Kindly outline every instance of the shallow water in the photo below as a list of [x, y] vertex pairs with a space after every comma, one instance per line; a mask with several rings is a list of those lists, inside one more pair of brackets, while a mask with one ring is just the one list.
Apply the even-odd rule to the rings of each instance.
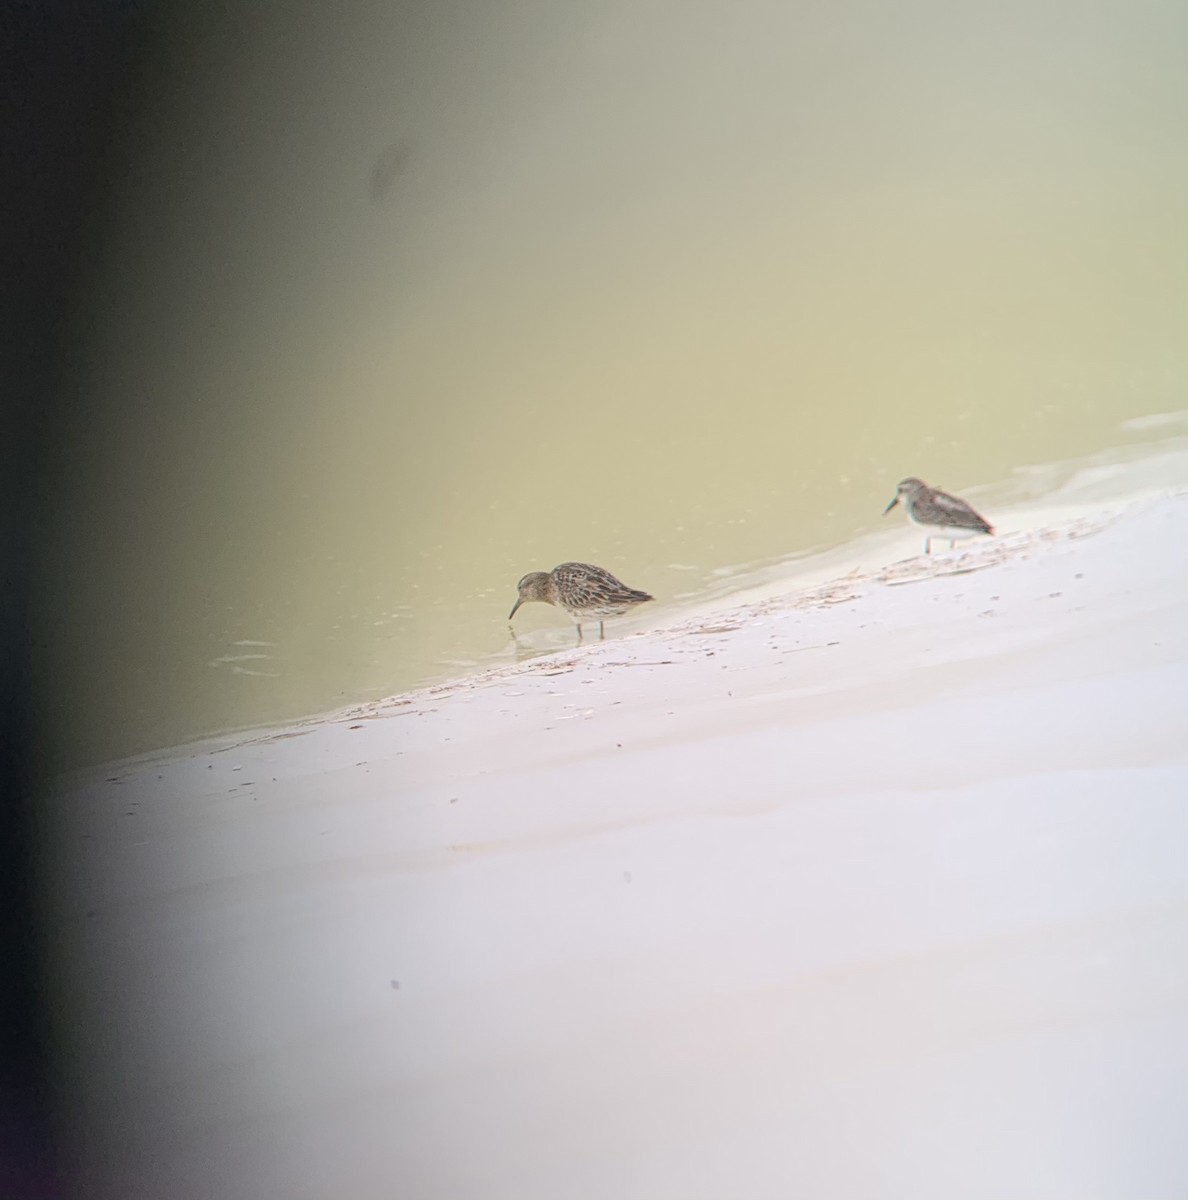
[[[241, 6], [235, 28], [208, 14], [178, 14], [113, 161], [118, 187], [90, 308], [80, 313], [78, 390], [87, 416], [59, 444], [42, 613], [51, 644], [41, 660], [48, 757], [55, 766], [108, 758], [238, 725], [286, 718], [446, 676], [514, 654], [506, 619], [519, 575], [571, 558], [596, 561], [669, 606], [721, 585], [735, 567], [840, 543], [875, 527], [898, 478], [911, 473], [958, 492], [1144, 436], [1126, 420], [1182, 407], [1188, 376], [1188, 53], [1182, 5], [1030, 5], [971, 13], [940, 5], [629, 4], [559, 5], [538, 0], [513, 7], [430, 4], [359, 9], [350, 24]], [[535, 605], [516, 616], [523, 632], [566, 628], [562, 616]]]

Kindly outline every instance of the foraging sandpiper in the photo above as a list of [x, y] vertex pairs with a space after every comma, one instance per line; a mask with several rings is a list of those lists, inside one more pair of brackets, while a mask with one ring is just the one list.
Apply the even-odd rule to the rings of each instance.
[[967, 503], [959, 498], [930, 487], [918, 478], [910, 477], [898, 483], [896, 496], [884, 510], [885, 517], [902, 499], [909, 518], [930, 531], [925, 542], [926, 553], [931, 553], [930, 543], [933, 538], [948, 538], [952, 550], [957, 540], [994, 532], [993, 527]]
[[627, 587], [607, 571], [594, 565], [577, 562], [568, 562], [559, 565], [550, 572], [533, 572], [524, 576], [518, 583], [518, 598], [509, 615], [509, 623], [523, 602], [540, 601], [562, 607], [577, 625], [579, 643], [582, 639], [582, 622], [599, 620], [600, 638], [604, 637], [604, 618], [623, 614], [633, 607], [653, 599], [648, 593]]

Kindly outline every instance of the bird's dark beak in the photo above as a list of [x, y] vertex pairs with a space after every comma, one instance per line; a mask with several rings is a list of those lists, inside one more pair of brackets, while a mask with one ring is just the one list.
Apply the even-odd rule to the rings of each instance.
[[899, 502], [898, 493], [887, 506], [884, 510], [883, 515], [887, 515]]
[[524, 601], [522, 597], [518, 598], [509, 615], [508, 621], [509, 619], [509, 623]]

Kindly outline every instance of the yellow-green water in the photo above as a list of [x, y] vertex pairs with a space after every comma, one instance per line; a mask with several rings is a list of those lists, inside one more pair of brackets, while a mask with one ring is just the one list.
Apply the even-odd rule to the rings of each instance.
[[[142, 89], [142, 113], [113, 150], [119, 184], [94, 289], [79, 314], [80, 392], [88, 418], [59, 439], [42, 602], [47, 753], [56, 765], [114, 757], [219, 729], [301, 715], [510, 657], [506, 618], [520, 574], [571, 558], [598, 562], [665, 602], [699, 591], [719, 568], [835, 543], [875, 525], [897, 479], [911, 473], [957, 489], [1117, 443], [1123, 419], [1183, 406], [1188, 364], [1188, 11], [1181, 2], [979, 4], [582, 2], [426, 3], [237, 7], [233, 17], [177, 12]], [[524, 628], [561, 620], [537, 606]]]

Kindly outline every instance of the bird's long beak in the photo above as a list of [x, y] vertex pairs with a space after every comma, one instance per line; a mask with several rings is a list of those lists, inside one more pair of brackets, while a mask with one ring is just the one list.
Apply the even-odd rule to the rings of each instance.
[[509, 623], [524, 601], [522, 597], [518, 598], [509, 615], [508, 621], [509, 619]]
[[887, 515], [899, 502], [898, 493], [887, 506], [884, 510], [883, 515]]

